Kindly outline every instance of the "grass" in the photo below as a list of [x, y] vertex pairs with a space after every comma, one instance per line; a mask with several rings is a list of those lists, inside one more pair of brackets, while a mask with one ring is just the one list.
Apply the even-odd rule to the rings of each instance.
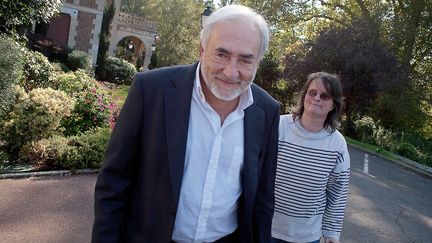
[[116, 102], [117, 106], [122, 107], [128, 93], [130, 86], [122, 85], [115, 88], [111, 91], [111, 93], [114, 97], [116, 100]]
[[373, 145], [361, 142], [357, 140], [347, 137], [345, 137], [346, 140], [348, 144], [352, 144], [357, 146], [369, 152], [379, 154], [391, 160], [399, 160], [397, 156], [391, 152], [383, 149], [383, 148]]

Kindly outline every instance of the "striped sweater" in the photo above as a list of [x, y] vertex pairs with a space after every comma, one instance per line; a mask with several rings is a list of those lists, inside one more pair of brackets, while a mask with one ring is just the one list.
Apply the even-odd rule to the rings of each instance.
[[291, 242], [308, 242], [318, 240], [321, 236], [339, 239], [347, 200], [350, 166], [350, 160], [345, 139], [340, 132], [336, 131], [331, 133], [324, 129], [319, 132], [310, 132], [302, 128], [298, 120], [294, 121], [291, 115], [282, 115], [279, 126], [279, 137], [278, 160], [275, 187], [275, 210], [272, 223], [272, 237]]

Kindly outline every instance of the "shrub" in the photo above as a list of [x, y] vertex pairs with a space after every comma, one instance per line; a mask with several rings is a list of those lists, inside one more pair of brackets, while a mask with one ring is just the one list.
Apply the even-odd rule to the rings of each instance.
[[49, 138], [43, 139], [36, 141], [32, 141], [25, 144], [20, 151], [20, 160], [31, 162], [30, 163], [40, 169], [51, 169], [60, 168], [60, 162], [68, 148], [68, 139], [59, 135], [55, 135]]
[[23, 66], [22, 53], [21, 47], [12, 39], [4, 36], [0, 36], [0, 78], [0, 119], [2, 119], [3, 115], [7, 112], [13, 103], [13, 100], [15, 96], [15, 90], [14, 85], [18, 84], [22, 77]]
[[88, 130], [92, 128], [103, 126], [107, 126], [110, 122], [111, 115], [115, 112], [116, 108], [115, 104], [112, 100], [112, 98], [105, 90], [100, 87], [96, 85], [89, 85], [89, 87], [80, 92], [75, 96], [76, 100], [75, 106], [71, 116], [64, 120], [62, 124], [65, 129], [64, 134], [69, 135], [75, 135]]
[[365, 116], [360, 119], [354, 121], [355, 130], [359, 137], [362, 142], [371, 143], [375, 142], [374, 141], [374, 131], [376, 130], [376, 126], [374, 121], [371, 117]]
[[82, 70], [76, 70], [78, 71], [67, 73], [62, 73], [57, 75], [55, 79], [55, 86], [56, 88], [65, 92], [73, 97], [77, 95], [78, 93], [83, 91], [91, 86], [96, 86], [96, 84], [91, 85], [93, 84], [90, 83], [95, 82], [89, 75]]
[[92, 61], [91, 57], [88, 53], [81, 51], [75, 50], [68, 54], [67, 63], [68, 63], [68, 67], [73, 71], [75, 71], [79, 69], [85, 70], [86, 72], [90, 73], [92, 69]]
[[98, 168], [101, 166], [104, 153], [110, 137], [111, 129], [107, 127], [100, 127], [88, 131], [78, 136], [73, 136], [69, 138], [67, 150], [64, 155], [60, 162], [61, 166], [69, 169], [88, 168]]
[[409, 143], [404, 142], [400, 144], [399, 144], [396, 149], [396, 152], [400, 155], [413, 160], [418, 161], [419, 155], [420, 154], [416, 147], [413, 145]]
[[385, 149], [392, 151], [394, 150], [397, 142], [395, 141], [397, 140], [396, 135], [393, 131], [385, 129], [380, 125], [376, 125], [376, 129], [373, 133], [373, 143]]
[[136, 70], [134, 66], [130, 63], [122, 59], [113, 57], [108, 57], [105, 62], [105, 72], [107, 81], [109, 81], [118, 84], [125, 84], [130, 85], [133, 79], [133, 77], [136, 72]]
[[49, 137], [56, 133], [60, 132], [60, 124], [61, 120], [70, 115], [74, 105], [74, 100], [66, 95], [63, 91], [54, 90], [50, 88], [45, 89], [37, 88], [28, 93], [21, 89], [17, 93], [19, 94], [16, 100], [16, 103], [6, 119], [3, 121], [2, 128], [2, 134], [5, 139], [10, 150], [13, 151], [18, 150], [24, 143]]
[[24, 78], [23, 85], [26, 91], [28, 91], [37, 88], [46, 88], [51, 86], [54, 79], [54, 68], [43, 54], [29, 50], [27, 50], [25, 55]]

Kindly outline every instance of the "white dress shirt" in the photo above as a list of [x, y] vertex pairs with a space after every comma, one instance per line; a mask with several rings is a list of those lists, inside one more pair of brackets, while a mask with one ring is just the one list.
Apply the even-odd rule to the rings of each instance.
[[206, 101], [201, 86], [199, 73], [200, 65], [198, 65], [193, 89], [186, 150], [185, 165], [179, 201], [172, 240], [176, 242], [212, 242], [234, 232], [237, 227], [237, 215], [238, 199], [242, 192], [242, 188], [240, 178], [243, 165], [244, 141], [244, 131], [243, 126], [244, 110], [253, 103], [252, 93], [250, 87], [241, 94], [238, 107], [231, 113], [227, 117], [222, 125], [219, 116]]

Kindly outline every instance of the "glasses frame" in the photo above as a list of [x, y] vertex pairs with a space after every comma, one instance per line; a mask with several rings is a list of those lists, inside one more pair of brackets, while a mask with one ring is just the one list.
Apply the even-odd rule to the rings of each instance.
[[324, 101], [328, 101], [334, 99], [327, 93], [317, 91], [319, 90], [314, 89], [311, 89], [307, 90], [306, 94], [313, 98], [317, 96], [319, 94], [320, 99]]

